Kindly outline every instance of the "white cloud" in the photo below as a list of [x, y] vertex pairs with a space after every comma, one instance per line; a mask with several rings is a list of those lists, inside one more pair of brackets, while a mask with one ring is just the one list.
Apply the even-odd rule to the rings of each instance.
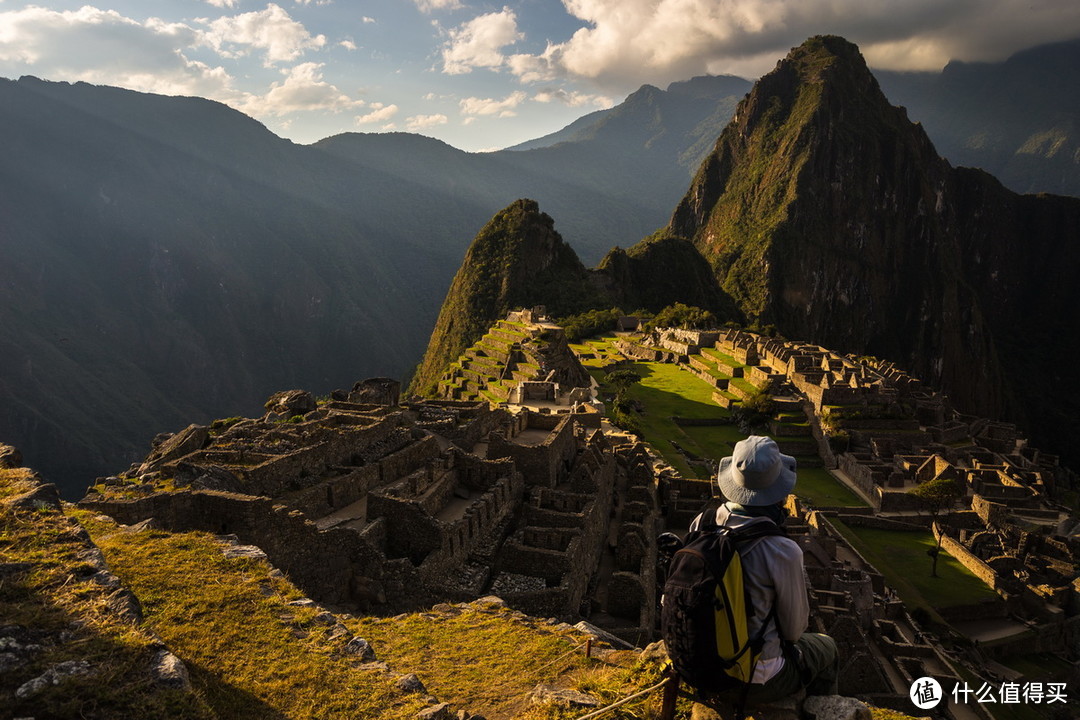
[[241, 94], [233, 87], [233, 79], [224, 69], [188, 59], [183, 51], [199, 42], [198, 32], [185, 25], [151, 18], [143, 24], [114, 12], [85, 6], [78, 10], [59, 12], [40, 7], [33, 7], [0, 13], [0, 62], [4, 62], [12, 75], [28, 72], [48, 78], [116, 85], [140, 91], [176, 95], [199, 95], [221, 100], [238, 98]]
[[444, 71], [449, 74], [461, 74], [470, 72], [475, 68], [497, 69], [505, 63], [506, 59], [501, 51], [503, 47], [513, 44], [525, 37], [518, 31], [515, 12], [505, 6], [502, 11], [479, 16], [449, 31], [450, 39], [442, 51]]
[[236, 7], [238, 0], [204, 0], [209, 4], [221, 8], [232, 8]]
[[367, 16], [363, 16], [361, 21], [365, 24], [372, 24], [377, 22], [374, 18]]
[[516, 115], [515, 109], [527, 98], [526, 93], [522, 91], [515, 91], [505, 98], [501, 100], [490, 98], [471, 97], [461, 100], [459, 104], [463, 115], [470, 116], [482, 115], [487, 116], [496, 115], [500, 117], [512, 117]]
[[612, 97], [584, 93], [577, 91], [567, 91], [561, 88], [550, 88], [536, 92], [532, 100], [543, 103], [558, 102], [570, 107], [580, 107], [588, 105], [593, 105], [604, 109], [612, 107], [615, 103]]
[[251, 49], [264, 50], [266, 66], [297, 59], [306, 50], [319, 48], [325, 45], [327, 39], [322, 35], [312, 36], [302, 24], [292, 19], [287, 12], [278, 5], [269, 4], [265, 10], [205, 21], [208, 28], [203, 35], [203, 41], [224, 57], [236, 57], [248, 54]]
[[422, 12], [429, 13], [435, 10], [450, 10], [459, 9], [463, 7], [460, 0], [415, 0], [415, 3]]
[[373, 103], [370, 105], [371, 111], [364, 115], [355, 117], [356, 123], [361, 125], [385, 122], [394, 117], [399, 111], [399, 107], [395, 104], [385, 105], [381, 103]]
[[758, 75], [770, 69], [793, 46], [826, 29], [858, 44], [872, 66], [899, 69], [939, 69], [950, 59], [999, 60], [1017, 50], [1039, 43], [1074, 38], [1080, 28], [1080, 4], [1053, 0], [747, 0], [562, 0], [567, 12], [587, 24], [564, 42], [550, 44], [542, 53], [512, 55], [507, 61], [508, 68], [524, 82], [548, 81], [560, 77], [591, 78], [603, 86], [625, 89], [645, 82], [664, 83], [709, 72]]
[[406, 119], [406, 126], [408, 130], [415, 132], [435, 127], [441, 125], [447, 124], [449, 120], [447, 116], [443, 114], [433, 114], [431, 115], [420, 115], [412, 116]]
[[354, 41], [348, 40], [343, 40], [338, 43], [338, 45], [345, 48], [348, 50], [353, 51], [357, 50], [357, 46]]
[[363, 106], [364, 101], [351, 99], [337, 88], [323, 79], [321, 71], [323, 64], [310, 62], [300, 64], [283, 72], [286, 76], [284, 81], [272, 83], [270, 90], [264, 96], [250, 97], [239, 106], [243, 111], [256, 116], [280, 116], [299, 111], [321, 111], [334, 113]]

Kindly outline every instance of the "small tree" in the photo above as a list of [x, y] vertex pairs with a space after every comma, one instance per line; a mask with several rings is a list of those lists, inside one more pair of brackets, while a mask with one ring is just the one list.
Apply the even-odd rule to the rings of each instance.
[[[963, 490], [959, 482], [952, 478], [940, 476], [911, 489], [909, 494], [919, 499], [919, 505], [930, 513], [933, 527], [936, 523], [939, 514], [952, 509], [958, 497], [962, 496]], [[937, 577], [936, 569], [943, 533], [939, 531], [934, 533], [936, 542], [935, 547], [926, 552], [932, 559], [932, 577]]]
[[733, 407], [731, 413], [741, 431], [750, 435], [755, 428], [766, 425], [775, 414], [775, 403], [768, 391], [757, 389], [739, 404]]

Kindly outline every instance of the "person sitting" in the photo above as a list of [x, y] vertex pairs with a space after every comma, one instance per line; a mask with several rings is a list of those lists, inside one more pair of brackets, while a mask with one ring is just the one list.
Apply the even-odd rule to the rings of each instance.
[[[773, 702], [805, 689], [808, 695], [836, 694], [838, 670], [837, 645], [829, 635], [808, 632], [809, 606], [802, 548], [784, 534], [773, 534], [747, 541], [740, 549], [745, 584], [748, 588], [752, 611], [747, 620], [750, 637], [756, 637], [764, 625], [762, 649], [754, 667], [746, 698], [752, 704]], [[735, 445], [733, 455], [720, 461], [717, 482], [726, 502], [714, 510], [716, 526], [745, 528], [753, 523], [773, 523], [782, 528], [786, 517], [785, 501], [796, 483], [796, 459], [781, 453], [775, 441], [765, 436], [751, 436]], [[703, 512], [691, 522], [691, 532], [702, 526]]]

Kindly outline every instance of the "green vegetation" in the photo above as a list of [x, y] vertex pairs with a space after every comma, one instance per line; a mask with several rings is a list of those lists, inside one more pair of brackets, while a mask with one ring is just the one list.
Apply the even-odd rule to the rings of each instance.
[[733, 425], [702, 427], [681, 427], [674, 421], [673, 417], [721, 420], [730, 418], [730, 414], [712, 401], [713, 388], [695, 376], [668, 363], [640, 362], [632, 366], [642, 379], [628, 389], [626, 395], [628, 400], [641, 405], [642, 411], [637, 417], [641, 434], [670, 464], [688, 478], [708, 478], [709, 474], [704, 463], [691, 467], [686, 454], [678, 450], [675, 445], [702, 459], [716, 459], [730, 454], [734, 443], [743, 436]]
[[646, 325], [646, 330], [661, 328], [703, 329], [714, 328], [718, 326], [718, 321], [715, 315], [711, 312], [695, 306], [690, 306], [677, 302], [660, 310]]
[[[615, 347], [612, 343], [614, 335], [606, 334], [596, 338], [591, 338], [580, 343], [573, 343], [569, 346], [584, 367], [592, 372], [610, 365], [629, 362]], [[598, 381], [602, 379], [602, 373], [598, 373], [593, 376], [599, 375]]]
[[[314, 718], [413, 719], [425, 706], [422, 693], [404, 693], [394, 686], [394, 675], [360, 667], [361, 662], [340, 653], [345, 638], [332, 638], [332, 627], [317, 621], [318, 609], [285, 604], [303, 595], [283, 577], [274, 577], [265, 561], [224, 558], [221, 544], [205, 533], [119, 532], [114, 524], [80, 513], [117, 574], [142, 600], [148, 625], [188, 664], [196, 694], [188, 703], [202, 702], [203, 713], [133, 712], [131, 717]], [[416, 613], [392, 618], [339, 616], [351, 634], [365, 638], [395, 674], [416, 672], [427, 689], [441, 700], [491, 718], [568, 719], [581, 714], [564, 706], [531, 703], [530, 693], [539, 682], [574, 688], [608, 703], [658, 683], [662, 664], [640, 662], [637, 652], [608, 652], [602, 660], [585, 657], [585, 637], [563, 625], [550, 624], [498, 606], [467, 606], [434, 613]], [[609, 716], [617, 720], [640, 720], [658, 708], [659, 693], [625, 706]], [[686, 720], [690, 707], [683, 702], [677, 717]]]
[[797, 482], [794, 492], [799, 497], [805, 499], [817, 508], [828, 507], [865, 507], [866, 503], [833, 476], [824, 467], [807, 467], [800, 465], [797, 471]]
[[568, 342], [576, 342], [582, 339], [615, 329], [618, 320], [623, 314], [619, 308], [612, 308], [607, 310], [592, 310], [588, 312], [562, 318], [556, 321], [564, 330]]
[[[0, 691], [12, 717], [29, 716], [67, 718], [87, 717], [110, 718], [158, 717], [202, 719], [214, 717], [202, 698], [156, 686], [150, 671], [150, 660], [155, 652], [155, 639], [138, 626], [128, 623], [105, 605], [110, 591], [95, 580], [96, 568], [89, 563], [80, 529], [62, 512], [53, 508], [17, 509], [3, 501], [33, 488], [23, 470], [0, 470], [0, 564], [10, 563], [0, 581], [0, 617], [5, 625], [23, 626], [43, 635], [32, 641], [45, 649], [31, 655], [28, 665], [10, 667], [0, 674]], [[15, 698], [17, 688], [56, 665], [67, 661], [86, 661], [91, 673], [73, 676], [26, 699]], [[17, 570], [19, 562], [28, 564], [24, 571]]]
[[[923, 483], [910, 490], [909, 494], [918, 498], [923, 508], [931, 514], [932, 520], [936, 521], [938, 514], [952, 508], [963, 493], [963, 487], [953, 478], [939, 477]], [[941, 536], [937, 534], [935, 546], [926, 553], [932, 558], [931, 576], [937, 577], [937, 571], [938, 557], [940, 553]]]
[[774, 417], [776, 408], [772, 398], [766, 391], [750, 386], [749, 395], [743, 399], [741, 403], [732, 410], [732, 415], [740, 429], [748, 435], [763, 427], [770, 420]]
[[848, 526], [838, 520], [833, 520], [833, 524], [856, 549], [885, 576], [886, 582], [895, 589], [910, 609], [921, 608], [935, 619], [940, 619], [935, 608], [945, 608], [976, 603], [997, 598], [997, 593], [947, 553], [942, 551], [938, 577], [931, 577], [925, 570], [927, 552], [937, 545], [930, 532], [906, 531]]
[[484, 335], [491, 326], [515, 308], [545, 305], [552, 317], [567, 316], [610, 305], [589, 281], [588, 271], [555, 230], [552, 218], [541, 212], [535, 201], [522, 199], [515, 202], [495, 215], [475, 237], [448, 291], [422, 361], [409, 388], [409, 392], [430, 396], [447, 366]]
[[[77, 514], [105, 554], [111, 568], [142, 602], [146, 623], [188, 666], [196, 693], [221, 718], [350, 718], [357, 717], [412, 718], [423, 705], [417, 695], [405, 695], [382, 673], [359, 669], [340, 652], [343, 641], [330, 638], [330, 627], [315, 620], [316, 610], [285, 604], [303, 595], [284, 578], [270, 576], [271, 567], [264, 561], [225, 558], [220, 543], [206, 533], [118, 532], [116, 526], [85, 513]], [[155, 717], [163, 714], [132, 713], [131, 717]]]
[[[585, 637], [563, 626], [552, 625], [498, 606], [450, 608], [441, 612], [413, 614], [392, 620], [368, 618], [351, 623], [354, 632], [370, 640], [381, 658], [393, 668], [407, 668], [417, 673], [430, 691], [443, 700], [490, 718], [574, 718], [582, 711], [550, 705], [531, 705], [530, 693], [539, 684], [556, 684], [588, 693], [606, 704], [658, 683], [661, 664], [639, 662], [637, 652], [606, 653], [603, 661], [585, 656]], [[643, 718], [646, 707], [657, 707], [659, 696], [629, 704], [609, 718]]]

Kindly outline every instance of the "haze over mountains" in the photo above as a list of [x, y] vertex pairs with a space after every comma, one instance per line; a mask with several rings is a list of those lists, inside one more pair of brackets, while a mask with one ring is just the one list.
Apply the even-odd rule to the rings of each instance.
[[[595, 262], [613, 245], [629, 246], [665, 223], [750, 83], [731, 78], [701, 78], [662, 91], [646, 86], [615, 108], [588, 116], [565, 130], [511, 151], [467, 154], [434, 140], [412, 135], [342, 135], [305, 147], [278, 138], [251, 119], [213, 102], [26, 79], [0, 82], [0, 131], [7, 140], [0, 165], [0, 296], [0, 440], [20, 446], [29, 463], [77, 495], [93, 477], [121, 469], [144, 452], [153, 434], [218, 417], [251, 413], [273, 391], [297, 386], [324, 393], [368, 375], [402, 375], [419, 360], [447, 287], [468, 242], [495, 212], [518, 197], [533, 197], [587, 264]], [[1080, 192], [1075, 153], [1078, 90], [1048, 81], [1038, 51], [1001, 65], [952, 67], [941, 76], [903, 76], [884, 81], [937, 141], [931, 118], [941, 117], [943, 139], [976, 156], [989, 118], [1000, 117], [1001, 141], [987, 144], [986, 164], [1003, 162], [1034, 189]], [[1080, 43], [1043, 50], [1047, 59], [1079, 66]], [[958, 83], [979, 100], [948, 114]], [[1022, 163], [1006, 161], [1012, 146], [1028, 149]]]

